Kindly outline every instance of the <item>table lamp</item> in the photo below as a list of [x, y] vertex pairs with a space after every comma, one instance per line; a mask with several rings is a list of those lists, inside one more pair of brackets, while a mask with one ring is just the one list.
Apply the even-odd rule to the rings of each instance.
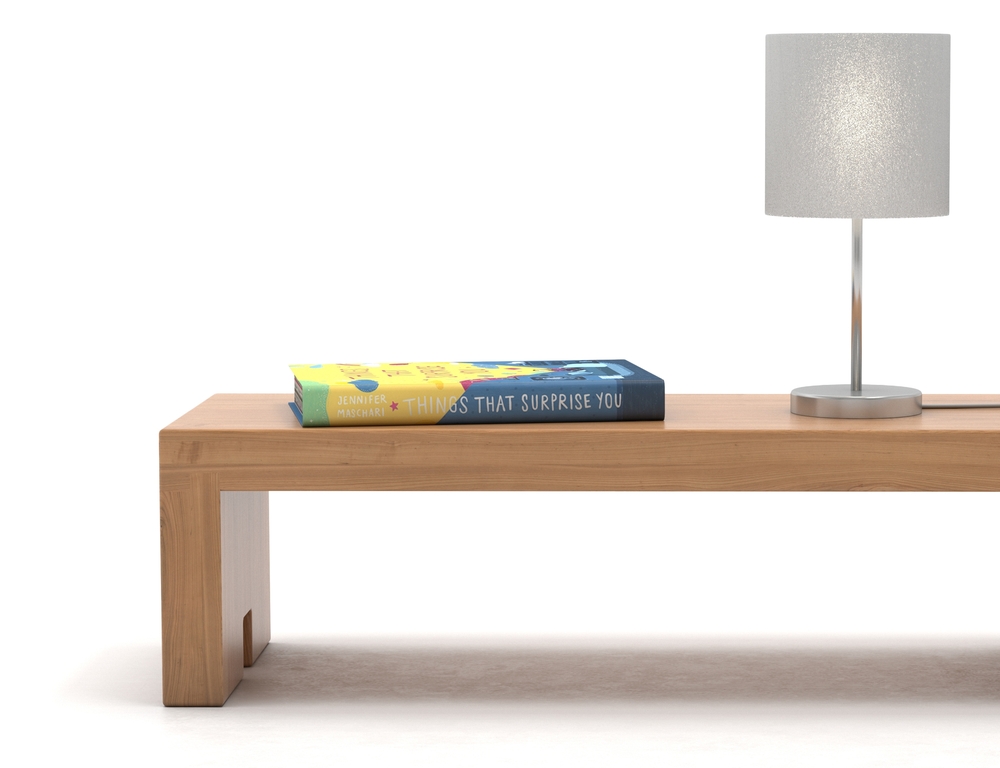
[[766, 36], [765, 209], [766, 215], [852, 219], [852, 285], [851, 384], [802, 387], [791, 392], [791, 412], [801, 415], [834, 418], [881, 418], [917, 415], [922, 407], [921, 391], [906, 387], [862, 384], [862, 219], [943, 216], [949, 213], [949, 146], [950, 36], [941, 34], [782, 34]]

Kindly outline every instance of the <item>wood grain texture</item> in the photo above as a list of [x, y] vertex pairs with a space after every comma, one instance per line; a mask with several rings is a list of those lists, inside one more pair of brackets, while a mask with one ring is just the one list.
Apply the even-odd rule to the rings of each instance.
[[[303, 429], [294, 418], [283, 395], [216, 395], [161, 431], [161, 481], [174, 484], [192, 470], [213, 472], [223, 490], [977, 490], [1000, 491], [1000, 410], [929, 410], [916, 417], [881, 420], [836, 420], [791, 415], [788, 395], [671, 395], [666, 397], [666, 420], [658, 422], [422, 426]], [[927, 396], [926, 402], [1000, 400], [995, 395]]]
[[217, 476], [212, 473], [189, 473], [186, 477], [174, 476], [165, 483], [161, 480], [161, 596], [162, 618], [163, 698], [165, 705], [222, 704], [228, 695], [224, 664], [220, 514]]
[[252, 609], [245, 614], [243, 621], [243, 667], [251, 666], [255, 660], [253, 642], [253, 632]]

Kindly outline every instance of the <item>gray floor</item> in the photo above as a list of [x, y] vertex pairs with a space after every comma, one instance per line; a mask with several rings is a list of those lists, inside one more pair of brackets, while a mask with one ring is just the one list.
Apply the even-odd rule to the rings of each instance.
[[101, 754], [108, 763], [141, 758], [144, 764], [251, 765], [554, 765], [995, 765], [1000, 763], [1000, 646], [941, 640], [885, 644], [872, 640], [738, 642], [713, 640], [574, 641], [291, 638], [275, 638], [222, 709], [167, 709], [159, 705], [158, 647], [124, 647], [95, 656], [59, 692], [49, 711], [65, 725], [63, 738], [37, 738], [35, 747], [43, 752]]

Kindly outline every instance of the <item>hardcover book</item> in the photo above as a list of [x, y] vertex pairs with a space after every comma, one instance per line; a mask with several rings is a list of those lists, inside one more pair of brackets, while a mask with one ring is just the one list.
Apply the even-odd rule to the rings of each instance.
[[294, 378], [294, 402], [289, 404], [301, 424], [306, 427], [435, 424], [647, 420], [664, 419], [664, 380], [625, 360], [574, 360], [568, 361], [456, 362], [418, 363], [290, 365]]

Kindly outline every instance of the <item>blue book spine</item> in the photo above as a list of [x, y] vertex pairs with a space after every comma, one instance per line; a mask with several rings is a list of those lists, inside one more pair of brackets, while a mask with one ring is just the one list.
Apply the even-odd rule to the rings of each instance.
[[472, 382], [458, 402], [438, 423], [442, 424], [662, 420], [664, 416], [664, 381], [625, 360], [602, 361], [522, 361], [525, 366], [554, 368], [551, 372], [532, 376]]

